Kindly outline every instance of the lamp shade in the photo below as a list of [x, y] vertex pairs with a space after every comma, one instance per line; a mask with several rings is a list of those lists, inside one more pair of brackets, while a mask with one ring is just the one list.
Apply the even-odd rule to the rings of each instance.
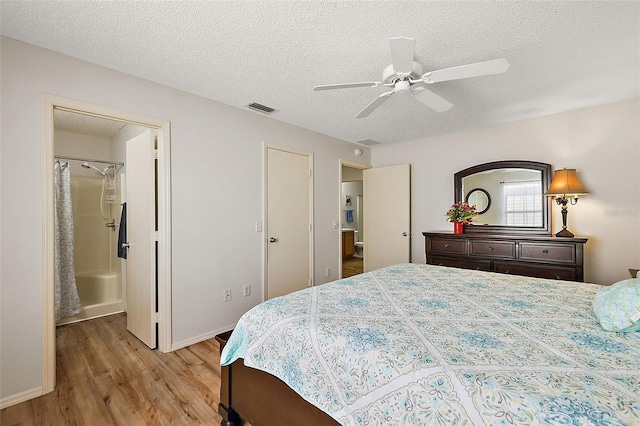
[[564, 169], [555, 171], [553, 179], [548, 189], [545, 194], [547, 196], [553, 196], [576, 195], [588, 194], [588, 193], [579, 181], [576, 174], [576, 170], [564, 168]]

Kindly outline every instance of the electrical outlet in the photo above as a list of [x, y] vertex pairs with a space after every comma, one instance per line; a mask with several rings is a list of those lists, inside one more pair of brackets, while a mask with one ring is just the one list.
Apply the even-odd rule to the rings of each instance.
[[226, 302], [231, 300], [231, 289], [225, 289], [224, 291], [223, 300]]
[[328, 267], [326, 269], [326, 275], [327, 277], [331, 276], [331, 269], [332, 268]]
[[243, 288], [243, 294], [245, 297], [250, 296], [251, 292], [251, 285], [245, 285]]

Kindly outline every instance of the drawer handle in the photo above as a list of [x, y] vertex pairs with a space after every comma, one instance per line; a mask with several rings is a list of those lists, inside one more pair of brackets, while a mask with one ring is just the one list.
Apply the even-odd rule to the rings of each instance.
[[494, 249], [494, 247], [490, 246], [489, 249], [491, 251], [495, 250]]
[[447, 243], [448, 244], [444, 244], [444, 247], [447, 248], [451, 245]]
[[438, 266], [443, 266], [443, 263], [439, 263]]
[[560, 276], [556, 276], [556, 279], [559, 280], [562, 278]]
[[479, 270], [480, 270], [480, 267], [479, 266], [474, 269]]
[[510, 272], [511, 271], [507, 270], [506, 269], [505, 274], [509, 274]]
[[547, 254], [548, 254], [548, 250], [546, 249], [545, 248], [542, 252], [542, 253]]

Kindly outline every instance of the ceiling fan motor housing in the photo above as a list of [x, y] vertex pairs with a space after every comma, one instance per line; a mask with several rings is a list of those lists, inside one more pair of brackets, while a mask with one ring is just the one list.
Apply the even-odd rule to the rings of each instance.
[[384, 84], [392, 84], [399, 80], [406, 79], [421, 79], [423, 74], [422, 70], [422, 66], [414, 60], [411, 73], [408, 75], [404, 75], [396, 73], [392, 65], [388, 65], [383, 71], [382, 78]]
[[411, 85], [409, 81], [405, 80], [402, 80], [395, 83], [395, 87], [394, 91], [395, 93], [404, 92], [409, 92], [411, 91], [410, 87]]

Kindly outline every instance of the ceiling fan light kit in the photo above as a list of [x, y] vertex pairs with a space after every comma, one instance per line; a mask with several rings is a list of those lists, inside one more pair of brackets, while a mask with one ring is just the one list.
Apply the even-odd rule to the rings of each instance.
[[421, 65], [413, 60], [416, 43], [414, 39], [403, 37], [394, 37], [389, 40], [392, 60], [392, 64], [387, 66], [382, 72], [382, 82], [367, 82], [349, 83], [315, 86], [313, 90], [318, 91], [349, 88], [386, 86], [393, 89], [381, 94], [354, 117], [361, 118], [366, 117], [383, 104], [393, 93], [411, 93], [415, 99], [439, 113], [445, 112], [453, 107], [452, 103], [429, 90], [424, 86], [440, 82], [503, 73], [510, 67], [508, 61], [504, 58], [443, 69], [424, 73]]

